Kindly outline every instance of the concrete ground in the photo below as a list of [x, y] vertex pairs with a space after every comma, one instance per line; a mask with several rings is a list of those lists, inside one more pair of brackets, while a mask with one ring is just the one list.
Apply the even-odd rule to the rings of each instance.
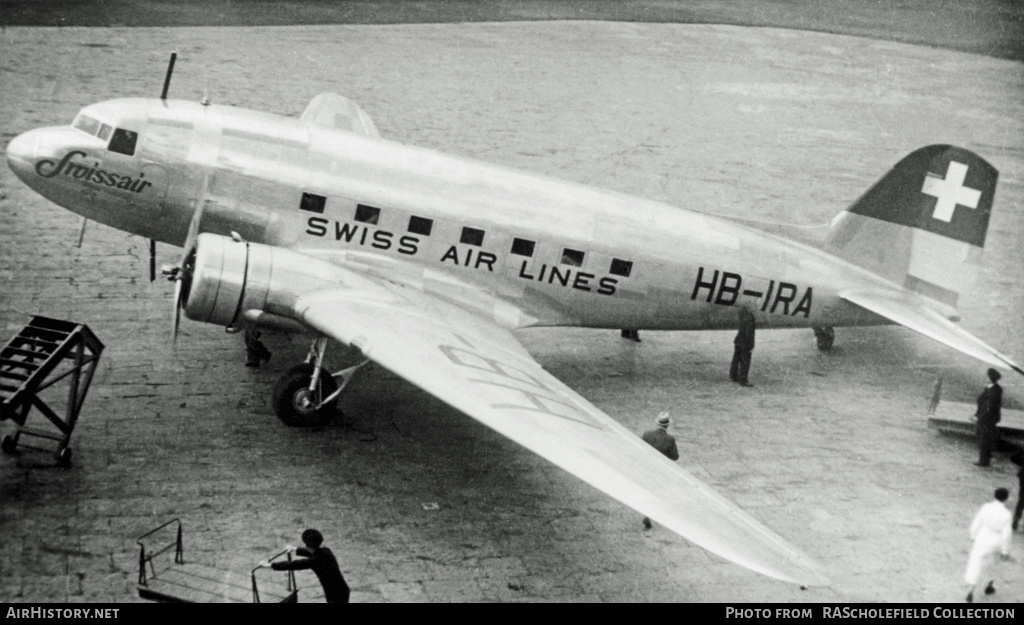
[[[750, 390], [729, 383], [730, 332], [643, 333], [640, 345], [619, 340], [617, 331], [523, 330], [523, 342], [546, 368], [601, 408], [638, 432], [662, 410], [672, 411], [684, 466], [823, 563], [833, 586], [802, 591], [718, 559], [661, 528], [643, 533], [637, 514], [381, 369], [366, 372], [343, 401], [345, 418], [320, 431], [287, 429], [272, 416], [268, 393], [278, 375], [303, 355], [304, 342], [281, 336], [267, 341], [274, 358], [263, 370], [246, 369], [241, 338], [188, 320], [173, 352], [169, 340], [171, 290], [167, 282], [148, 283], [145, 241], [90, 223], [78, 249], [79, 219], [37, 196], [0, 167], [0, 338], [7, 339], [34, 313], [86, 322], [107, 345], [73, 440], [74, 466], [61, 471], [44, 455], [0, 456], [0, 601], [136, 601], [137, 535], [176, 516], [185, 524], [185, 558], [243, 573], [311, 526], [323, 531], [359, 601], [685, 601], [934, 602], [962, 600], [969, 520], [997, 485], [1016, 486], [1014, 468], [1000, 455], [990, 470], [977, 469], [974, 445], [926, 430], [923, 413], [935, 374], [944, 375], [946, 399], [970, 402], [982, 384], [985, 366], [899, 328], [839, 330], [836, 350], [820, 355], [809, 331], [759, 332]], [[954, 143], [977, 151], [1001, 171], [983, 275], [961, 305], [964, 327], [1021, 361], [1024, 357], [1021, 243], [1024, 239], [1024, 71], [1019, 63], [956, 52], [836, 35], [725, 26], [554, 22], [493, 24], [151, 29], [6, 28], [0, 35], [0, 125], [5, 141], [31, 127], [68, 123], [81, 105], [110, 97], [158, 95], [169, 50], [180, 51], [171, 94], [297, 115], [317, 92], [338, 91], [361, 103], [387, 137], [667, 201], [686, 208], [811, 225], [825, 223], [911, 150], [932, 143]], [[1002, 567], [995, 602], [1024, 601], [1024, 572], [1019, 561]], [[300, 600], [319, 599], [316, 580], [300, 573]], [[1006, 401], [1020, 406], [1021, 378], [1005, 377]], [[161, 261], [176, 262], [179, 250], [160, 245]]]

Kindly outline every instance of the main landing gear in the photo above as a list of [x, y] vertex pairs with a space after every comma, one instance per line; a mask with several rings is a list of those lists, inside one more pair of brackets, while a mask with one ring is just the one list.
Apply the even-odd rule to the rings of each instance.
[[831, 350], [834, 344], [835, 334], [834, 328], [830, 326], [814, 326], [813, 329], [816, 339], [819, 351], [826, 352]]
[[369, 358], [356, 365], [331, 374], [322, 367], [327, 344], [327, 338], [318, 338], [313, 341], [306, 361], [289, 369], [278, 381], [273, 392], [273, 408], [276, 416], [289, 427], [311, 427], [327, 425], [331, 420], [336, 410], [340, 394], [351, 381], [359, 370], [369, 363]]

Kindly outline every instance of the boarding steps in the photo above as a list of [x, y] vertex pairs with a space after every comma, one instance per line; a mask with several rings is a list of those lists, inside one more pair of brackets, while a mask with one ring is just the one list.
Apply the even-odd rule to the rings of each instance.
[[[261, 567], [252, 568], [248, 580], [237, 574], [194, 562], [186, 562], [183, 554], [182, 527], [180, 519], [173, 519], [138, 538], [137, 543], [140, 547], [138, 589], [140, 597], [157, 602], [170, 603], [296, 603], [298, 593], [293, 570], [270, 574], [278, 584], [264, 582], [262, 593], [257, 581], [257, 574]], [[268, 560], [272, 561], [284, 555], [291, 559], [290, 551], [284, 550]], [[173, 559], [169, 554], [173, 548]]]
[[[59, 465], [69, 466], [71, 457], [70, 439], [104, 346], [86, 325], [34, 315], [28, 324], [0, 350], [0, 420], [12, 419], [20, 427], [13, 436], [4, 435], [0, 448], [6, 453], [14, 453], [17, 447], [55, 452]], [[33, 406], [57, 429], [55, 430], [24, 427]], [[47, 401], [42, 395], [45, 390], [48, 396], [67, 399], [63, 418], [47, 405]], [[56, 450], [37, 447], [20, 441], [24, 436], [57, 442]]]

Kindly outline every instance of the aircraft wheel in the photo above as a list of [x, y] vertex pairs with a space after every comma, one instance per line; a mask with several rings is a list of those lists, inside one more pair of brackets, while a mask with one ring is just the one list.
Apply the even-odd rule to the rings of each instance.
[[338, 387], [332, 376], [325, 371], [321, 370], [319, 389], [311, 395], [309, 387], [313, 371], [313, 364], [303, 363], [288, 370], [278, 381], [273, 392], [273, 406], [276, 416], [289, 427], [311, 427], [327, 425], [331, 420], [337, 408], [338, 397], [318, 409], [313, 408], [320, 398], [332, 394]]
[[16, 445], [14, 438], [9, 435], [4, 435], [0, 444], [0, 449], [5, 453], [10, 454], [14, 453]]
[[70, 447], [60, 447], [57, 453], [57, 461], [59, 466], [63, 468], [67, 468], [71, 466], [72, 450]]
[[834, 344], [835, 332], [833, 328], [828, 326], [822, 326], [818, 327], [814, 327], [814, 331], [818, 349], [824, 352], [831, 350]]

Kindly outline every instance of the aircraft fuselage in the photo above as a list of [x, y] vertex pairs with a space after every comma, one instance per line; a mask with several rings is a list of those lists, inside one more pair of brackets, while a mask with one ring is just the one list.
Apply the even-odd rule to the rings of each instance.
[[106, 140], [71, 127], [38, 129], [17, 137], [8, 148], [8, 160], [18, 176], [36, 191], [71, 211], [116, 228], [174, 245], [183, 245], [195, 209], [203, 203], [202, 230], [222, 234], [239, 233], [245, 240], [296, 249], [441, 295], [480, 300], [480, 308], [507, 327], [550, 325], [677, 330], [735, 328], [739, 305], [753, 311], [760, 327], [844, 326], [887, 322], [836, 297], [841, 289], [877, 284], [884, 279], [819, 250], [678, 207], [284, 117], [233, 107], [151, 99], [121, 99], [90, 105], [81, 112], [113, 127], [137, 133], [133, 154], [111, 151]]

